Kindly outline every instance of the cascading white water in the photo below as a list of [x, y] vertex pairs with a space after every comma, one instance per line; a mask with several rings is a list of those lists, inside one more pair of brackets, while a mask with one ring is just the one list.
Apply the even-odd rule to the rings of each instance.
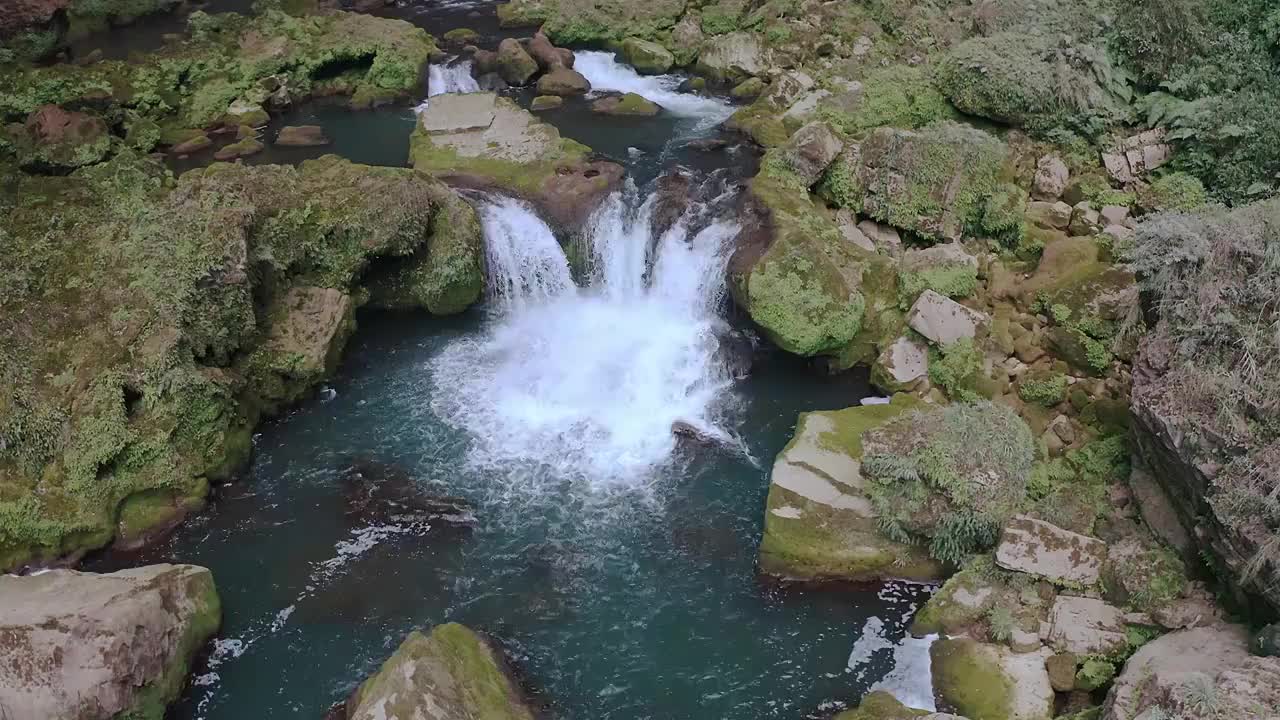
[[712, 437], [727, 437], [715, 424], [717, 404], [733, 380], [717, 355], [723, 323], [716, 314], [724, 292], [725, 267], [736, 225], [718, 220], [691, 234], [687, 216], [656, 240], [650, 230], [650, 202], [639, 207], [619, 193], [604, 203], [587, 227], [592, 279], [581, 289], [570, 281], [568, 262], [548, 227], [524, 204], [508, 199], [489, 199], [480, 208], [486, 239], [490, 290], [500, 309], [487, 336], [456, 341], [432, 361], [433, 412], [473, 436], [472, 462], [504, 471], [493, 475], [534, 483], [547, 480], [585, 482], [595, 488], [632, 488], [649, 482], [652, 470], [671, 458], [676, 446], [672, 425], [680, 420]]
[[675, 115], [701, 119], [707, 126], [721, 123], [733, 113], [734, 108], [722, 100], [677, 91], [682, 79], [675, 75], [643, 76], [627, 65], [618, 62], [612, 53], [597, 51], [576, 51], [574, 69], [586, 77], [595, 91], [631, 92], [642, 96]]
[[[428, 98], [447, 93], [466, 93], [479, 92], [480, 88], [472, 72], [472, 62], [468, 60], [458, 61], [452, 57], [440, 62], [432, 63], [428, 69], [427, 94]], [[422, 112], [427, 108], [429, 100], [425, 100], [415, 108], [417, 112]]]

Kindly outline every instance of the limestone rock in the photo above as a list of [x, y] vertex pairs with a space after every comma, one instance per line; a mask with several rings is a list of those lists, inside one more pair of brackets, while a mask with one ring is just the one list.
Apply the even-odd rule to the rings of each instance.
[[960, 243], [945, 243], [922, 249], [910, 249], [905, 252], [899, 268], [899, 296], [904, 304], [914, 301], [924, 290], [928, 289], [953, 298], [960, 298], [970, 296], [977, 287], [978, 259], [967, 252]]
[[759, 558], [760, 571], [774, 576], [815, 579], [832, 578], [863, 580], [894, 577], [925, 579], [937, 577], [943, 569], [918, 547], [894, 542], [878, 533], [876, 520], [861, 472], [861, 434], [896, 417], [916, 405], [913, 398], [898, 395], [890, 404], [858, 407], [838, 411], [806, 413], [800, 416], [795, 437], [777, 457], [772, 470]]
[[719, 82], [736, 83], [749, 77], [763, 74], [768, 66], [760, 36], [751, 32], [739, 31], [715, 37], [705, 42], [698, 56], [697, 65], [698, 72]]
[[942, 703], [969, 717], [1016, 720], [1047, 720], [1053, 716], [1054, 692], [1045, 663], [1051, 652], [1045, 649], [1029, 653], [1015, 653], [1007, 648], [977, 642], [968, 638], [948, 638], [939, 640], [931, 646], [932, 676], [935, 694]]
[[815, 122], [798, 129], [783, 147], [782, 151], [788, 163], [806, 187], [814, 185], [843, 149], [843, 142], [831, 127], [825, 122]]
[[976, 334], [978, 327], [988, 324], [989, 317], [983, 313], [966, 307], [932, 290], [925, 290], [914, 302], [908, 314], [908, 325], [936, 345], [948, 345], [964, 338], [973, 338]]
[[664, 47], [654, 42], [633, 37], [623, 39], [621, 54], [624, 61], [636, 69], [638, 73], [653, 75], [665, 73], [669, 71], [675, 63], [675, 57]]
[[1125, 613], [1119, 609], [1100, 600], [1092, 598], [1058, 595], [1050, 612], [1047, 643], [1059, 652], [1068, 652], [1079, 656], [1092, 655], [1108, 655], [1124, 649], [1127, 642]]
[[536, 85], [538, 95], [551, 96], [571, 96], [582, 95], [590, 91], [591, 86], [588, 80], [580, 73], [575, 70], [561, 66], [554, 68], [539, 78]]
[[542, 95], [534, 98], [530, 106], [530, 110], [535, 112], [558, 108], [562, 106], [564, 101], [562, 97]]
[[307, 147], [328, 145], [332, 141], [324, 134], [323, 127], [316, 125], [305, 125], [301, 126], [288, 126], [281, 129], [275, 140], [275, 145], [288, 146]]
[[902, 250], [902, 242], [901, 237], [897, 230], [890, 226], [871, 220], [864, 220], [858, 223], [858, 227], [874, 244], [878, 250], [892, 256], [898, 256]]
[[1148, 642], [1129, 659], [1108, 694], [1101, 720], [1125, 720], [1149, 716], [1147, 712], [1157, 707], [1172, 717], [1205, 717], [1203, 709], [1194, 703], [1210, 692], [1215, 705], [1215, 716], [1245, 720], [1271, 720], [1280, 706], [1280, 659], [1251, 656], [1248, 651], [1248, 635], [1244, 628], [1234, 625], [1219, 625], [1170, 633]]
[[430, 134], [454, 134], [488, 129], [492, 124], [496, 115], [497, 96], [492, 93], [468, 93], [466, 94], [448, 94], [437, 96], [428, 103], [426, 111], [419, 114], [419, 120], [423, 128]]
[[1077, 665], [1077, 660], [1075, 656], [1069, 653], [1059, 653], [1046, 658], [1045, 664], [1053, 689], [1058, 692], [1069, 692], [1074, 689]]
[[354, 329], [354, 307], [351, 296], [332, 288], [294, 286], [269, 311], [270, 326], [264, 348], [272, 370], [292, 378], [305, 378], [307, 385], [334, 370], [342, 347], [348, 334]]
[[1130, 207], [1119, 205], [1108, 205], [1102, 207], [1100, 211], [1100, 221], [1103, 226], [1114, 225], [1124, 226], [1129, 220], [1130, 214]]
[[750, 100], [755, 98], [761, 94], [766, 88], [764, 81], [756, 77], [751, 77], [734, 86], [730, 92], [731, 97], [740, 100]]
[[1102, 155], [1103, 163], [1112, 179], [1123, 184], [1131, 183], [1148, 171], [1163, 166], [1172, 157], [1172, 147], [1165, 142], [1165, 129], [1152, 129], [1126, 138], [1116, 145], [1111, 151]]
[[170, 150], [170, 153], [176, 155], [187, 155], [206, 148], [212, 144], [212, 140], [207, 134], [200, 132], [173, 145]]
[[246, 137], [234, 143], [219, 148], [214, 154], [214, 159], [220, 161], [227, 161], [250, 156], [260, 153], [265, 149], [264, 144], [255, 137]]
[[843, 209], [837, 213], [837, 222], [842, 235], [849, 243], [866, 251], [873, 253], [877, 252], [877, 246], [860, 228], [853, 213]]
[[889, 392], [908, 389], [928, 377], [928, 353], [926, 347], [911, 337], [901, 336], [880, 354], [873, 370], [874, 379], [880, 387]]
[[1053, 525], [1024, 515], [1013, 517], [1005, 527], [996, 552], [996, 563], [1006, 569], [1035, 574], [1054, 582], [1089, 586], [1099, 581], [1102, 565], [1106, 557], [1106, 545], [1097, 539], [1064, 530]]
[[1068, 228], [1070, 234], [1074, 236], [1096, 235], [1101, 229], [1101, 214], [1086, 201], [1082, 201], [1074, 206], [1071, 219]]
[[538, 64], [518, 41], [508, 37], [499, 44], [496, 60], [496, 70], [503, 80], [512, 85], [518, 86], [526, 84], [539, 70]]
[[1028, 216], [1035, 225], [1047, 229], [1066, 230], [1069, 226], [1072, 215], [1072, 207], [1061, 200], [1053, 202], [1034, 201], [1028, 204]]
[[362, 684], [346, 702], [344, 717], [348, 720], [420, 720], [426, 718], [445, 720], [533, 720], [534, 715], [523, 699], [500, 652], [481, 636], [462, 625], [451, 623], [434, 627], [429, 634], [413, 631], [379, 670]]
[[592, 112], [609, 115], [634, 116], [650, 117], [656, 115], [661, 111], [661, 107], [636, 93], [628, 93], [621, 95], [614, 95], [599, 99], [591, 104]]
[[1068, 185], [1070, 174], [1068, 168], [1061, 158], [1054, 155], [1045, 155], [1038, 160], [1033, 181], [1032, 196], [1038, 200], [1053, 202], [1060, 198]]
[[165, 706], [177, 698], [184, 684], [189, 665], [202, 644], [217, 630], [222, 612], [210, 571], [192, 565], [155, 565], [102, 575], [60, 570], [25, 577], [0, 576], [0, 638], [0, 706], [9, 720], [105, 720], [123, 716], [159, 720]]

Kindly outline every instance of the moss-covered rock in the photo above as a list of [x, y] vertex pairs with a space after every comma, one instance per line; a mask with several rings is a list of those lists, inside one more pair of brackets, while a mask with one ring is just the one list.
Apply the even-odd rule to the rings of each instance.
[[636, 3], [623, 0], [512, 0], [497, 7], [500, 23], [506, 27], [526, 27], [541, 24], [544, 32], [556, 44], [589, 44], [602, 45], [611, 41], [621, 41], [629, 37], [652, 40], [667, 37], [685, 12], [686, 0], [655, 0], [643, 3]]
[[595, 101], [591, 105], [592, 112], [607, 115], [650, 117], [657, 115], [661, 111], [661, 107], [655, 103], [636, 93], [629, 92], [624, 94], [605, 97]]
[[[218, 32], [203, 33], [183, 42], [168, 44], [155, 52], [126, 61], [111, 60], [87, 65], [60, 64], [0, 73], [0, 117], [11, 120], [23, 117], [45, 103], [72, 106], [79, 102], [100, 110], [110, 125], [123, 120], [130, 113], [156, 122], [162, 128], [199, 128], [224, 123], [232, 106], [259, 109], [269, 101], [287, 102], [315, 95], [350, 95], [353, 107], [366, 107], [417, 94], [429, 57], [438, 51], [429, 34], [407, 22], [354, 13], [335, 12], [298, 18], [274, 10], [250, 17], [227, 15]], [[233, 115], [231, 124], [241, 124], [242, 115]]]
[[[442, 251], [441, 266], [478, 268], [479, 236], [466, 243], [450, 234], [475, 232], [474, 218], [453, 227], [449, 208], [458, 196], [438, 182], [406, 169], [365, 167], [332, 156], [290, 167], [217, 164], [174, 180], [150, 161], [127, 154], [64, 177], [11, 176], [4, 181], [18, 192], [4, 195], [6, 222], [0, 233], [0, 249], [9, 262], [0, 277], [0, 378], [12, 391], [0, 403], [0, 567], [10, 568], [76, 554], [109, 542], [118, 532], [127, 544], [201, 501], [209, 481], [225, 479], [249, 455], [249, 431], [264, 409], [289, 400], [329, 369], [346, 333], [356, 290], [373, 258], [408, 257]], [[319, 302], [318, 322], [295, 325], [288, 308], [301, 287], [312, 297], [339, 299], [337, 305]], [[441, 272], [452, 307], [479, 293], [476, 274]]]
[[1007, 149], [1003, 143], [983, 131], [950, 122], [943, 122], [915, 131], [882, 128], [874, 131], [861, 143], [851, 208], [881, 221], [929, 239], [957, 241], [964, 233], [982, 234], [987, 200], [996, 189], [1007, 157]]
[[1053, 716], [1054, 694], [1045, 666], [1049, 651], [1043, 649], [1038, 652], [1016, 653], [1006, 648], [977, 642], [967, 638], [946, 638], [935, 642], [930, 649], [934, 691], [941, 705], [974, 720], [1046, 720]]
[[796, 435], [774, 462], [758, 563], [762, 573], [791, 578], [866, 580], [893, 577], [929, 579], [938, 577], [943, 569], [917, 548], [888, 539], [879, 532], [875, 513], [867, 494], [867, 482], [860, 473], [864, 434], [911, 409], [917, 402], [909, 396], [899, 394], [890, 404], [804, 414], [798, 422]]
[[345, 717], [351, 720], [409, 720], [428, 716], [455, 718], [483, 718], [487, 720], [532, 720], [534, 715], [525, 703], [501, 653], [484, 637], [462, 625], [450, 623], [434, 627], [429, 634], [413, 631], [377, 672], [363, 683], [346, 702]]
[[848, 101], [840, 102], [839, 94], [819, 103], [816, 108], [817, 115], [851, 137], [860, 138], [877, 128], [884, 127], [914, 129], [957, 117], [955, 111], [934, 84], [926, 68], [902, 64], [873, 69], [862, 79], [860, 92], [853, 94]]
[[856, 709], [843, 712], [837, 715], [834, 720], [912, 720], [930, 715], [929, 711], [907, 707], [891, 694], [885, 691], [875, 691], [866, 695]]
[[621, 46], [621, 54], [624, 61], [632, 66], [642, 74], [660, 74], [668, 72], [674, 65], [675, 59], [671, 52], [657, 43], [634, 37], [624, 39]]
[[82, 112], [69, 112], [55, 105], [45, 105], [33, 112], [22, 126], [14, 126], [8, 134], [21, 166], [31, 171], [59, 173], [99, 162], [107, 156], [112, 147], [112, 138], [105, 122], [100, 118]]

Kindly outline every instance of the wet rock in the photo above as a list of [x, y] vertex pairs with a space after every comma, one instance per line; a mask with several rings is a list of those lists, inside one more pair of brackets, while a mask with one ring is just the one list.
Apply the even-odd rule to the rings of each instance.
[[498, 66], [497, 57], [497, 52], [489, 50], [477, 48], [472, 54], [472, 59], [475, 70], [478, 76], [482, 76], [486, 74], [492, 73], [496, 74]]
[[1038, 160], [1033, 181], [1032, 196], [1038, 200], [1052, 202], [1057, 201], [1065, 191], [1070, 179], [1069, 169], [1061, 159], [1054, 155], [1045, 155]]
[[532, 58], [519, 41], [508, 37], [500, 43], [495, 61], [497, 73], [509, 84], [519, 86], [527, 84], [539, 70], [538, 63]]
[[287, 401], [298, 398], [304, 389], [333, 372], [346, 339], [354, 328], [354, 304], [350, 295], [333, 288], [295, 286], [279, 297], [267, 312], [268, 329], [263, 344], [255, 353], [255, 367], [266, 377], [274, 377], [283, 399]]
[[501, 92], [509, 89], [509, 85], [497, 72], [490, 72], [479, 75], [476, 80], [479, 90], [483, 92]]
[[467, 720], [473, 718], [488, 720], [533, 720], [534, 715], [526, 703], [500, 650], [488, 639], [464, 626], [450, 623], [434, 627], [428, 634], [412, 632], [388, 660], [347, 699], [341, 715], [346, 720], [419, 720], [426, 717], [444, 720]]
[[489, 129], [496, 115], [497, 96], [491, 93], [471, 93], [469, 94], [449, 94], [435, 97], [429, 103], [426, 111], [420, 114], [420, 126], [429, 134], [456, 135]]
[[652, 75], [667, 73], [675, 63], [675, 57], [665, 48], [657, 43], [633, 37], [629, 37], [624, 40], [621, 47], [621, 53], [623, 61], [635, 68], [638, 73]]
[[341, 479], [344, 501], [344, 515], [349, 525], [443, 525], [457, 529], [473, 527], [478, 523], [470, 504], [464, 499], [425, 492], [416, 480], [405, 471], [393, 465], [366, 460], [356, 460], [344, 471]]
[[652, 237], [659, 238], [678, 221], [688, 208], [692, 191], [690, 175], [675, 169], [659, 177], [656, 183], [654, 204], [651, 219]]
[[931, 714], [927, 711], [907, 707], [889, 692], [880, 689], [867, 694], [861, 701], [857, 708], [836, 715], [834, 720], [909, 720], [916, 718], [937, 720], [939, 714]]
[[214, 156], [215, 160], [222, 161], [227, 161], [254, 155], [263, 151], [265, 148], [264, 144], [255, 137], [247, 137], [236, 142], [222, 147], [215, 151]]
[[269, 122], [270, 116], [260, 104], [241, 99], [231, 103], [222, 118], [222, 123], [229, 127], [236, 127], [240, 125], [248, 125], [254, 127], [264, 126]]
[[44, 105], [28, 115], [22, 132], [17, 134], [15, 146], [20, 164], [26, 169], [36, 171], [62, 172], [102, 161], [111, 150], [111, 138], [106, 123], [98, 118], [84, 113], [67, 111], [56, 105]]
[[968, 716], [980, 718], [1019, 720], [1047, 720], [1053, 716], [1055, 694], [1044, 662], [1052, 654], [1046, 648], [1030, 653], [1016, 653], [1006, 648], [965, 638], [947, 638], [936, 641], [930, 648], [934, 692], [942, 704]]
[[973, 338], [976, 334], [978, 327], [989, 323], [989, 317], [983, 313], [966, 307], [932, 290], [924, 290], [912, 305], [908, 315], [908, 325], [936, 345], [947, 345], [965, 338]]
[[154, 565], [102, 575], [60, 569], [28, 577], [0, 576], [0, 596], [4, 608], [0, 623], [0, 707], [11, 720], [95, 720], [118, 717], [158, 718], [182, 690], [190, 664], [204, 642], [216, 632], [221, 618], [220, 602], [209, 570], [191, 565]]
[[660, 106], [635, 93], [627, 93], [622, 95], [615, 95], [599, 99], [591, 104], [591, 112], [610, 115], [637, 116], [655, 116], [662, 110]]
[[843, 149], [843, 142], [831, 126], [823, 122], [815, 122], [798, 129], [782, 148], [783, 156], [806, 188], [814, 185]]
[[576, 71], [562, 66], [557, 66], [539, 78], [536, 85], [537, 91], [540, 95], [557, 96], [574, 96], [586, 94], [591, 88], [589, 81], [582, 75]]
[[1203, 709], [1192, 704], [1207, 694], [1214, 705], [1214, 716], [1226, 718], [1270, 718], [1274, 712], [1257, 713], [1256, 708], [1280, 708], [1280, 659], [1251, 656], [1248, 651], [1248, 635], [1243, 627], [1226, 624], [1171, 633], [1148, 642], [1129, 658], [1108, 694], [1101, 720], [1121, 720], [1150, 717], [1149, 710], [1159, 708], [1175, 717], [1208, 717]]
[[473, 45], [478, 42], [480, 38], [480, 34], [476, 31], [470, 28], [455, 28], [444, 33], [441, 37], [446, 44], [456, 46]]
[[704, 432], [690, 423], [683, 421], [675, 421], [671, 427], [672, 434], [680, 438], [692, 441], [700, 445], [707, 446], [712, 446], [718, 443], [716, 438]]
[[539, 31], [527, 42], [526, 49], [530, 56], [534, 58], [539, 68], [544, 72], [551, 72], [559, 68], [571, 68], [573, 64], [573, 55], [570, 50], [567, 56], [552, 44], [545, 34]]
[[289, 126], [282, 128], [276, 138], [275, 144], [282, 146], [308, 147], [328, 145], [332, 141], [324, 134], [323, 127], [316, 125], [305, 125], [301, 126]]
[[766, 87], [764, 81], [753, 77], [743, 81], [732, 88], [730, 95], [734, 98], [740, 100], [750, 100], [755, 98], [763, 92]]
[[535, 112], [558, 108], [562, 106], [564, 101], [562, 97], [546, 95], [541, 95], [534, 98], [530, 105], [530, 109]]
[[1100, 578], [1101, 569], [1106, 557], [1106, 545], [1099, 540], [1065, 530], [1053, 525], [1024, 515], [1013, 517], [1005, 527], [996, 551], [996, 563], [1006, 569], [1038, 575], [1054, 582], [1087, 586], [1095, 584]]

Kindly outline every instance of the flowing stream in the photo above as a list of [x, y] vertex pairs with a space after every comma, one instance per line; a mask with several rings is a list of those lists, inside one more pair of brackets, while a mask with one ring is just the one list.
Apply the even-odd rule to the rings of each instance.
[[[182, 719], [318, 718], [379, 666], [411, 630], [460, 621], [499, 638], [549, 716], [561, 720], [753, 720], [825, 717], [882, 687], [923, 708], [930, 704], [928, 640], [905, 639], [910, 618], [930, 589], [909, 583], [820, 590], [777, 586], [759, 581], [754, 568], [772, 459], [790, 439], [799, 412], [850, 407], [871, 393], [864, 376], [822, 377], [802, 361], [753, 343], [726, 296], [726, 267], [738, 229], [734, 209], [743, 157], [690, 150], [686, 139], [707, 133], [733, 110], [725, 101], [680, 93], [678, 76], [641, 77], [606, 53], [578, 52], [576, 65], [599, 91], [638, 92], [666, 109], [658, 118], [601, 120], [578, 101], [542, 116], [565, 133], [629, 164], [626, 188], [607, 199], [571, 243], [557, 237], [529, 206], [507, 196], [473, 195], [485, 234], [488, 288], [485, 306], [448, 319], [415, 314], [363, 314], [337, 376], [316, 395], [257, 433], [253, 466], [200, 516], [142, 555], [101, 557], [93, 570], [156, 561], [192, 562], [212, 568], [225, 605], [223, 631], [174, 714]], [[353, 157], [401, 144], [412, 124], [405, 111], [322, 117], [338, 152]], [[688, 208], [660, 231], [654, 178], [678, 163], [692, 179]], [[430, 67], [427, 94], [475, 90], [469, 62], [452, 59]], [[424, 496], [433, 510], [409, 512]]]

